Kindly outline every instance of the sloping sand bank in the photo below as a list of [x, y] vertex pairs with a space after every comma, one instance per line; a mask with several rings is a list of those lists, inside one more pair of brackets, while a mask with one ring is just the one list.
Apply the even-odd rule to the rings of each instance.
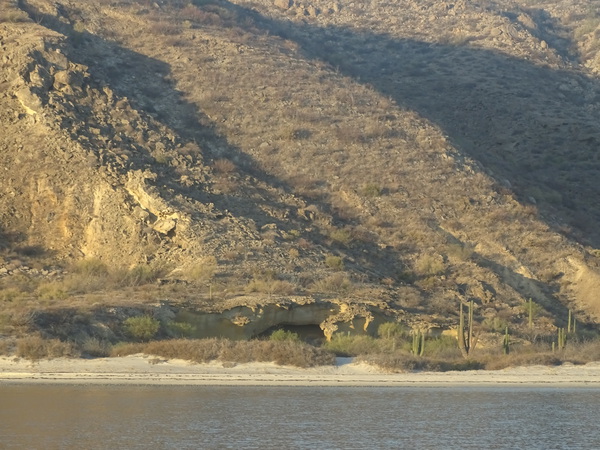
[[175, 385], [257, 385], [288, 386], [403, 386], [502, 385], [589, 386], [600, 387], [600, 362], [580, 366], [568, 365], [547, 367], [543, 366], [520, 367], [495, 371], [433, 372], [390, 374], [368, 365], [355, 363], [349, 358], [338, 358], [338, 365], [306, 369], [263, 363], [242, 364], [226, 367], [221, 363], [195, 364], [180, 360], [166, 360], [144, 355], [134, 355], [120, 358], [76, 359], [57, 359], [34, 362], [4, 357], [0, 359], [0, 385], [12, 383], [114, 384]]

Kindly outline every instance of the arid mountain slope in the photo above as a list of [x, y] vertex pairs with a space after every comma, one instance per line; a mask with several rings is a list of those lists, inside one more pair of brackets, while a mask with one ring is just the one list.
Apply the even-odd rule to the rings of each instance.
[[292, 3], [207, 1], [147, 3], [25, 0], [4, 3], [0, 34], [3, 64], [0, 73], [0, 171], [0, 222], [4, 233], [7, 261], [15, 252], [56, 262], [96, 258], [113, 265], [160, 264], [170, 269], [170, 278], [182, 277], [192, 265], [214, 264], [220, 290], [216, 298], [232, 298], [241, 290], [272, 294], [348, 297], [384, 302], [437, 323], [451, 323], [458, 300], [475, 299], [482, 317], [515, 317], [526, 298], [533, 298], [552, 315], [563, 317], [568, 306], [592, 320], [600, 315], [598, 257], [600, 209], [598, 201], [600, 91], [589, 32], [581, 34], [588, 12], [579, 6], [481, 2]]

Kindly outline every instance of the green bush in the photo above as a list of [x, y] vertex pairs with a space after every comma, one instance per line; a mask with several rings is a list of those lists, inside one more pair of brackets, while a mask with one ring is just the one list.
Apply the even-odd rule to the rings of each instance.
[[341, 257], [333, 255], [327, 255], [325, 258], [325, 265], [329, 268], [337, 270], [342, 270], [343, 268], [343, 260]]
[[181, 338], [190, 337], [194, 334], [196, 330], [195, 326], [189, 323], [185, 322], [178, 322], [174, 321], [167, 324], [167, 330], [168, 334], [174, 337]]
[[160, 322], [157, 320], [149, 316], [140, 316], [136, 317], [131, 317], [125, 320], [124, 327], [127, 334], [135, 340], [143, 341], [147, 341], [153, 338], [158, 332], [160, 328]]
[[281, 329], [279, 329], [275, 331], [270, 335], [270, 340], [273, 341], [299, 341], [299, 335], [296, 333], [289, 331]]

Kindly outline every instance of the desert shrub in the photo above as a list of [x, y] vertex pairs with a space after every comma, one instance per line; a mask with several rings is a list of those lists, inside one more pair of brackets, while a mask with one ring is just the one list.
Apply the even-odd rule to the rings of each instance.
[[291, 295], [296, 290], [293, 284], [286, 281], [276, 280], [270, 280], [252, 279], [244, 290], [249, 293], [255, 292], [262, 293], [284, 295]]
[[424, 353], [427, 356], [438, 359], [448, 359], [452, 360], [462, 358], [462, 355], [458, 347], [458, 343], [456, 338], [449, 336], [440, 336], [439, 338], [427, 339], [425, 346]]
[[27, 295], [27, 293], [22, 291], [17, 288], [9, 288], [0, 290], [0, 302], [15, 302], [24, 299]]
[[236, 170], [236, 166], [233, 162], [228, 159], [227, 159], [221, 158], [223, 159], [218, 159], [214, 161], [213, 166], [214, 170], [218, 173], [223, 174], [230, 174], [235, 172]]
[[455, 359], [447, 360], [443, 360], [426, 357], [417, 357], [405, 352], [400, 351], [391, 353], [382, 353], [361, 355], [356, 359], [360, 362], [374, 365], [391, 372], [422, 371], [434, 371], [438, 372], [453, 371], [478, 370], [485, 367], [482, 362], [475, 360], [466, 360], [460, 357]]
[[405, 328], [400, 323], [396, 322], [387, 322], [380, 325], [377, 332], [379, 337], [382, 338], [388, 339], [405, 336], [407, 332]]
[[115, 357], [120, 357], [134, 354], [143, 353], [145, 347], [143, 343], [120, 342], [114, 345], [113, 345], [110, 351], [110, 356]]
[[[39, 280], [24, 273], [15, 273], [8, 277], [1, 279], [0, 286], [0, 291], [9, 290], [16, 294], [18, 291], [21, 292], [23, 297], [35, 291], [39, 283]], [[21, 297], [20, 293], [17, 297]]]
[[82, 354], [90, 357], [103, 357], [110, 356], [111, 352], [111, 346], [110, 342], [93, 337], [86, 337], [80, 345], [80, 349]]
[[302, 342], [290, 340], [276, 341], [263, 341], [255, 340], [253, 341], [240, 341], [232, 342], [224, 348], [222, 353], [219, 358], [221, 361], [234, 362], [273, 362], [280, 365], [292, 365], [298, 367], [311, 367], [321, 365], [333, 364], [336, 356], [322, 348], [317, 348]]
[[[562, 364], [563, 361], [561, 357], [558, 353], [554, 353], [547, 348], [541, 351], [517, 351], [513, 350], [510, 354], [506, 355], [497, 354], [485, 356], [485, 368], [489, 370], [497, 370], [512, 367], [534, 365], [544, 365], [549, 366]], [[535, 346], [527, 346], [532, 348]]]
[[218, 266], [216, 258], [213, 255], [183, 268], [183, 277], [188, 281], [195, 283], [199, 283], [206, 282], [213, 278]]
[[337, 333], [333, 335], [332, 339], [324, 344], [324, 348], [334, 353], [339, 356], [355, 356], [363, 354], [378, 353], [381, 349], [381, 342], [370, 336], [364, 335], [350, 335], [342, 333]]
[[416, 271], [421, 275], [426, 276], [433, 276], [441, 274], [445, 271], [445, 264], [441, 258], [433, 255], [422, 255], [417, 261], [415, 267]]
[[344, 265], [343, 263], [343, 259], [341, 257], [333, 255], [326, 255], [325, 260], [325, 265], [329, 268], [336, 270], [342, 270]]
[[157, 320], [149, 316], [140, 316], [136, 317], [130, 317], [124, 321], [124, 328], [127, 334], [134, 339], [142, 341], [146, 341], [154, 337], [158, 332], [160, 328], [160, 322]]
[[368, 183], [370, 184], [365, 184], [361, 189], [361, 194], [365, 197], [367, 197], [372, 198], [381, 196], [382, 192], [382, 191], [381, 187], [375, 184], [372, 184]]
[[100, 260], [96, 258], [85, 258], [87, 259], [80, 260], [73, 264], [71, 270], [75, 273], [84, 275], [103, 276], [108, 275], [108, 267], [105, 263]]
[[171, 336], [178, 338], [182, 338], [191, 337], [196, 331], [196, 327], [188, 322], [183, 322], [173, 321], [168, 323], [166, 327], [167, 329], [167, 333]]
[[225, 362], [241, 363], [254, 362], [274, 362], [281, 365], [293, 365], [299, 367], [308, 367], [331, 364], [335, 363], [335, 356], [326, 350], [314, 347], [302, 342], [288, 339], [281, 341], [262, 341], [258, 340], [248, 341], [232, 341], [224, 339], [206, 339], [196, 340], [178, 339], [174, 340], [153, 341], [146, 343], [122, 343], [114, 346], [111, 353], [114, 356], [123, 356], [131, 354], [143, 353], [162, 357], [183, 359], [201, 363], [217, 360]]
[[70, 297], [65, 287], [64, 283], [57, 281], [54, 282], [49, 282], [40, 284], [36, 290], [35, 294], [39, 298], [43, 300], [62, 300]]
[[75, 346], [71, 343], [61, 341], [57, 339], [44, 339], [38, 336], [31, 336], [19, 339], [16, 341], [16, 356], [27, 359], [36, 360], [47, 358], [70, 357], [75, 357], [80, 355]]
[[335, 273], [323, 279], [317, 281], [310, 287], [314, 292], [336, 294], [341, 295], [346, 294], [350, 291], [352, 287], [352, 283], [345, 274], [341, 273]]
[[13, 339], [9, 339], [3, 338], [4, 339], [0, 339], [0, 355], [8, 355], [12, 354], [15, 344]]
[[329, 237], [336, 243], [346, 246], [350, 245], [352, 241], [352, 236], [349, 230], [343, 229], [339, 229], [335, 228], [329, 233]]
[[150, 29], [151, 33], [156, 34], [168, 36], [172, 36], [181, 34], [183, 30], [180, 24], [167, 22], [168, 21], [162, 21], [157, 22], [152, 25]]
[[453, 244], [449, 244], [447, 247], [447, 255], [452, 258], [461, 261], [465, 261], [471, 258], [473, 251], [473, 247], [469, 245]]
[[295, 341], [299, 341], [299, 335], [296, 333], [282, 329], [277, 329], [279, 330], [275, 330], [270, 336], [269, 339], [273, 341], [284, 341], [288, 340]]
[[506, 320], [496, 316], [494, 317], [488, 317], [482, 322], [482, 326], [484, 330], [495, 332], [504, 332], [509, 323]]
[[201, 363], [209, 362], [218, 359], [229, 341], [222, 339], [205, 339], [197, 340], [180, 339], [174, 340], [153, 341], [145, 345], [144, 353], [169, 358], [183, 359]]
[[159, 261], [157, 261], [150, 264], [139, 264], [128, 270], [113, 273], [118, 284], [122, 286], [138, 286], [151, 283], [166, 275], [170, 270], [169, 266]]
[[101, 290], [106, 288], [109, 280], [109, 270], [107, 265], [99, 259], [93, 258], [88, 258], [76, 262], [71, 267], [71, 272], [63, 281], [62, 289], [69, 293], [87, 293]]

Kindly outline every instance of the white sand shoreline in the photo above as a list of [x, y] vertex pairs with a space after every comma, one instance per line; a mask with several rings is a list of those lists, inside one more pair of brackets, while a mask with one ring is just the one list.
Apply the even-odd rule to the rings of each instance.
[[585, 365], [542, 366], [520, 367], [493, 371], [429, 372], [418, 372], [390, 374], [368, 365], [355, 363], [348, 359], [340, 359], [339, 365], [303, 369], [266, 363], [240, 364], [225, 368], [222, 363], [195, 364], [180, 360], [166, 360], [144, 355], [133, 355], [119, 358], [75, 359], [54, 359], [35, 362], [4, 357], [0, 358], [0, 386], [10, 384], [120, 385], [241, 386], [354, 386], [401, 387], [418, 386], [422, 387], [465, 386], [527, 386], [600, 387], [600, 363], [592, 363]]

